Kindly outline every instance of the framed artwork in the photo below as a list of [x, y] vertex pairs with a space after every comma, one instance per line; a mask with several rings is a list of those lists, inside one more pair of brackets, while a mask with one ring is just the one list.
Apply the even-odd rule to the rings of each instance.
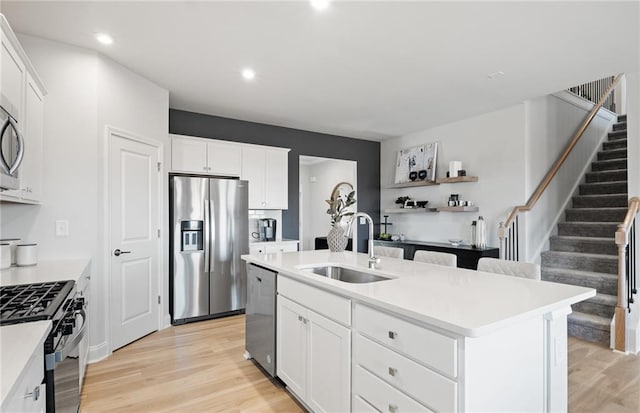
[[395, 181], [393, 181], [397, 184], [405, 183], [418, 180], [418, 175], [424, 176], [425, 174], [419, 174], [420, 171], [427, 171], [426, 176], [420, 180], [434, 181], [436, 176], [437, 147], [437, 143], [427, 143], [427, 144], [400, 150], [397, 154]]

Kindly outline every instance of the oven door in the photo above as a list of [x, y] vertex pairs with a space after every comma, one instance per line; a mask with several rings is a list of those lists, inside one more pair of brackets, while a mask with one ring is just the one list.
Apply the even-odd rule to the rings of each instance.
[[53, 354], [46, 355], [47, 361], [46, 379], [47, 383], [47, 412], [66, 413], [75, 413], [79, 412], [80, 398], [79, 375], [80, 374], [79, 345], [84, 338], [86, 333], [86, 315], [84, 310], [78, 310], [73, 313], [75, 320], [75, 327], [72, 334], [61, 339]]
[[22, 161], [24, 152], [24, 142], [22, 136], [19, 131], [17, 123], [0, 105], [0, 190], [19, 189], [19, 180], [18, 169]]

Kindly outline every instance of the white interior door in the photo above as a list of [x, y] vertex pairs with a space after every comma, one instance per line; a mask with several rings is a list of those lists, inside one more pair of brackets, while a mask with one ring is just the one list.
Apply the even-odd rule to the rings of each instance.
[[158, 148], [148, 144], [112, 132], [110, 136], [109, 172], [110, 246], [110, 291], [111, 349], [114, 350], [158, 329], [158, 306], [157, 302], [159, 261], [158, 242], [158, 208]]

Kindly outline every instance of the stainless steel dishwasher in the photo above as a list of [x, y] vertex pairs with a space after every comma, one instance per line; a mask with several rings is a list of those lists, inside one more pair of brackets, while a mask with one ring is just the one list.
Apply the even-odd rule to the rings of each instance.
[[249, 356], [255, 360], [263, 369], [273, 377], [276, 375], [276, 294], [277, 272], [253, 264], [247, 263], [247, 296], [246, 311], [246, 350]]

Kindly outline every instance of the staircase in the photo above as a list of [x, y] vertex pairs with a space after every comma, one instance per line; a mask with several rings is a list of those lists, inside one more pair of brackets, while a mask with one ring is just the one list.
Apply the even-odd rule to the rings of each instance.
[[617, 251], [614, 236], [618, 224], [624, 220], [628, 205], [627, 182], [627, 144], [626, 115], [620, 115], [602, 148], [580, 187], [578, 196], [573, 197], [572, 206], [565, 211], [565, 222], [558, 223], [558, 235], [550, 238], [550, 251], [543, 252], [541, 258], [543, 280], [594, 288], [598, 291], [595, 297], [572, 306], [573, 312], [568, 318], [568, 327], [569, 335], [590, 341], [609, 345], [610, 335], [610, 324], [617, 301], [617, 268], [618, 264]]

